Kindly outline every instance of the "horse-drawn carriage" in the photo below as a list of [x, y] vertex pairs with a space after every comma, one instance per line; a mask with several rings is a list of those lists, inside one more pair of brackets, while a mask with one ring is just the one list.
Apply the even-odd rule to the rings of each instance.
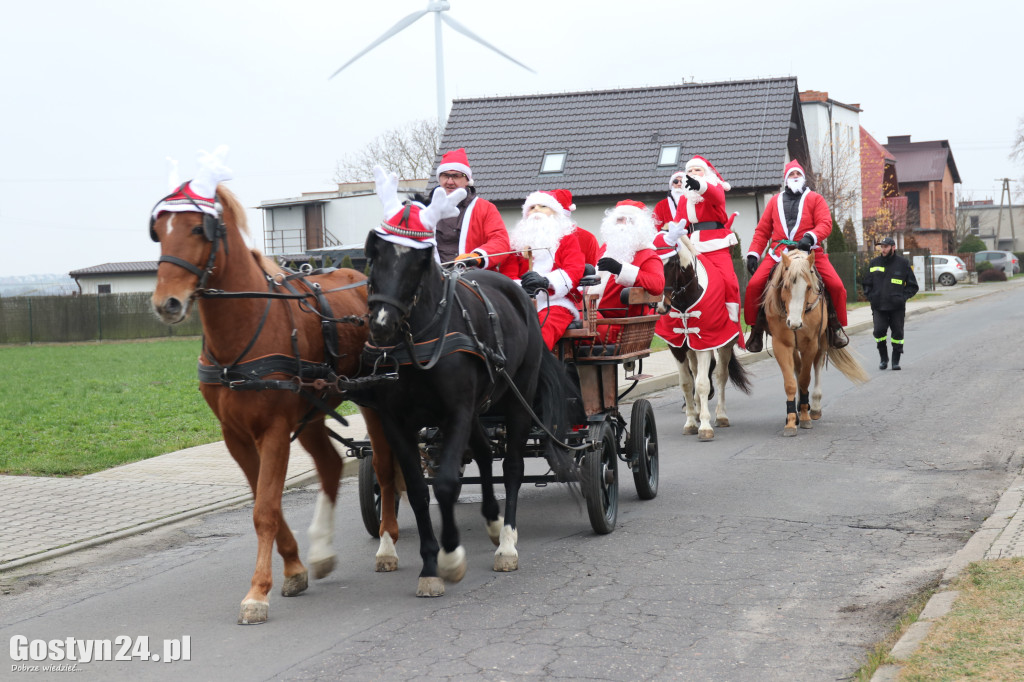
[[[586, 421], [573, 427], [564, 440], [573, 452], [592, 527], [599, 534], [611, 533], [616, 525], [619, 494], [619, 460], [632, 472], [638, 498], [650, 500], [657, 496], [659, 475], [657, 430], [653, 409], [649, 401], [641, 397], [632, 402], [628, 423], [619, 409], [619, 403], [646, 376], [642, 374], [643, 359], [648, 356], [658, 314], [650, 314], [633, 317], [601, 318], [597, 306], [598, 296], [588, 290], [601, 280], [591, 274], [583, 279], [583, 305], [581, 318], [568, 329], [556, 347], [556, 355], [578, 379]], [[372, 464], [372, 448], [368, 440], [354, 442], [348, 454], [360, 459], [358, 474], [360, 509], [366, 530], [374, 538], [378, 537], [381, 520], [381, 491]], [[429, 484], [439, 467], [440, 431], [436, 426], [420, 430], [419, 444], [424, 474]], [[486, 414], [481, 418], [497, 459], [501, 459], [506, 451], [506, 431], [503, 415]], [[535, 424], [531, 430], [526, 450], [527, 458], [544, 458], [547, 439], [552, 437], [543, 426]], [[623, 291], [623, 306], [652, 306], [661, 299], [638, 288]], [[543, 486], [560, 479], [550, 468], [546, 473], [524, 474], [521, 482]], [[460, 485], [481, 484], [481, 476], [460, 474]], [[601, 343], [606, 338], [615, 338], [615, 343]]]

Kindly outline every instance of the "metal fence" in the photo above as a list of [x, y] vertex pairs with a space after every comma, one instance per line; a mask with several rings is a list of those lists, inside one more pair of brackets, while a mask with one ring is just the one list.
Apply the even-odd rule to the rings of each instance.
[[202, 333], [199, 317], [195, 311], [188, 320], [172, 327], [161, 322], [152, 311], [150, 304], [151, 293], [134, 293], [68, 296], [0, 297], [0, 344], [15, 344], [49, 342], [74, 342], [104, 340], [120, 340], [198, 335]]

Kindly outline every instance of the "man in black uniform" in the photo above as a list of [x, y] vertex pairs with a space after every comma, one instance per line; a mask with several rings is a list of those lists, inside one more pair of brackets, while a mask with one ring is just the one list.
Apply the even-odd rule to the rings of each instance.
[[880, 357], [879, 369], [885, 370], [890, 362], [885, 337], [888, 328], [893, 349], [892, 358], [892, 370], [900, 370], [900, 359], [904, 346], [904, 322], [906, 301], [918, 292], [918, 284], [910, 263], [907, 259], [895, 253], [895, 242], [890, 236], [880, 242], [881, 255], [870, 261], [868, 275], [863, 284], [864, 293], [871, 305], [874, 328], [874, 335]]

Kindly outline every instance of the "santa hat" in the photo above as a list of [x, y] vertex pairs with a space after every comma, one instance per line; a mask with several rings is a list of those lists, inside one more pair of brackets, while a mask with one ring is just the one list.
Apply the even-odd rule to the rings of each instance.
[[474, 184], [473, 183], [472, 173], [464, 147], [458, 149], [449, 151], [444, 154], [436, 172], [436, 177], [440, 182], [440, 176], [442, 172], [448, 171], [461, 172], [467, 176], [470, 185]]
[[788, 163], [785, 167], [784, 171], [783, 182], [785, 182], [788, 177], [790, 172], [797, 169], [800, 173], [806, 177], [806, 173], [799, 162], [795, 159]]
[[576, 209], [572, 199], [572, 195], [570, 191], [566, 189], [557, 189], [548, 191], [536, 191], [531, 193], [526, 199], [523, 205], [522, 210], [524, 218], [528, 213], [529, 209], [534, 206], [545, 206], [562, 215], [568, 217], [572, 211]]
[[386, 240], [415, 248], [424, 248], [433, 247], [436, 243], [434, 230], [423, 223], [421, 216], [424, 207], [416, 202], [408, 202], [398, 211], [389, 217], [385, 218], [376, 229], [377, 233]]
[[674, 173], [670, 176], [669, 183], [669, 190], [671, 191], [673, 188], [673, 181], [677, 178], [685, 178], [686, 172], [685, 170], [679, 170]]
[[634, 211], [639, 212], [647, 212], [647, 206], [641, 202], [629, 199], [620, 201], [616, 204], [615, 209], [623, 208], [624, 210], [620, 213], [627, 214], [634, 213]]
[[155, 205], [152, 212], [152, 218], [158, 217], [161, 212], [172, 212], [201, 211], [215, 217], [219, 215], [216, 199], [216, 190], [218, 183], [232, 179], [232, 172], [225, 164], [228, 147], [221, 144], [212, 154], [201, 149], [198, 156], [200, 168], [193, 179], [179, 186], [169, 195]]
[[703, 157], [699, 155], [695, 156], [686, 163], [685, 168], [687, 170], [697, 167], [703, 168], [705, 176], [711, 184], [720, 184], [725, 191], [731, 190], [731, 185], [727, 182], [724, 179], [714, 166]]

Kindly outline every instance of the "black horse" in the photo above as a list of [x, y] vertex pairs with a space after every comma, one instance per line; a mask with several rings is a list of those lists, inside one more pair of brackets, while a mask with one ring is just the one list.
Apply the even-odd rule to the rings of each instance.
[[[524, 472], [524, 456], [531, 431], [531, 410], [536, 403], [543, 423], [561, 443], [574, 416], [569, 406], [575, 390], [564, 367], [544, 345], [534, 303], [518, 284], [501, 274], [485, 270], [445, 271], [435, 259], [433, 248], [413, 248], [370, 233], [364, 249], [369, 262], [369, 339], [363, 360], [374, 365], [376, 375], [397, 373], [397, 380], [376, 382], [357, 402], [368, 402], [379, 409], [388, 441], [405, 477], [409, 500], [416, 517], [423, 563], [416, 596], [441, 596], [444, 592], [444, 581], [459, 582], [466, 571], [465, 551], [461, 546], [453, 511], [460, 486], [460, 469], [467, 455], [478, 463], [483, 496], [482, 511], [490, 538], [497, 546], [493, 569], [500, 572], [518, 569], [516, 507]], [[423, 474], [418, 438], [421, 429], [437, 427], [441, 436], [440, 461], [432, 483], [442, 519], [440, 552], [428, 512], [429, 490]], [[496, 454], [480, 416], [485, 412], [502, 415], [504, 423], [503, 471], [506, 495], [503, 521], [493, 490], [492, 461]], [[559, 480], [576, 480], [576, 462], [570, 451], [549, 437], [545, 439], [545, 456]]]

